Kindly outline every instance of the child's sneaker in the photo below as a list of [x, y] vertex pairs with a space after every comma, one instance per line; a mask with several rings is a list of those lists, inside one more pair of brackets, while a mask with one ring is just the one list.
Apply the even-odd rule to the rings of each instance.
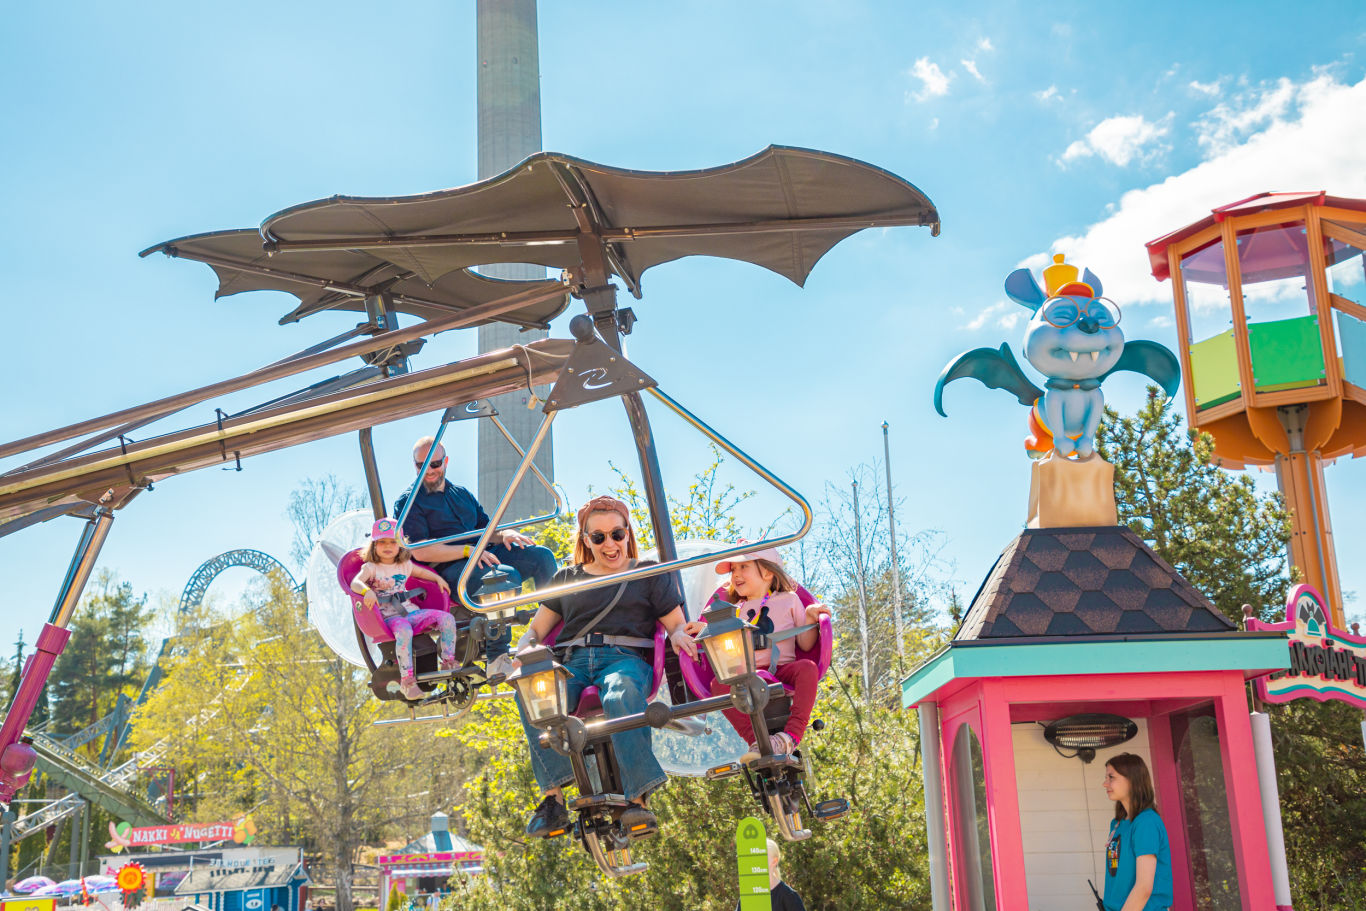
[[[795, 748], [795, 744], [792, 738], [784, 730], [770, 736], [769, 743], [773, 754], [790, 754]], [[759, 759], [761, 755], [757, 745], [751, 744], [747, 752], [742, 755], [739, 761], [743, 764]]]
[[439, 663], [439, 669], [444, 672], [448, 672], [456, 670], [458, 666], [456, 659], [453, 656], [448, 658], [442, 658]]
[[425, 693], [418, 685], [414, 677], [402, 677], [400, 683], [400, 690], [402, 694], [406, 699], [414, 701], [419, 701], [425, 698]]

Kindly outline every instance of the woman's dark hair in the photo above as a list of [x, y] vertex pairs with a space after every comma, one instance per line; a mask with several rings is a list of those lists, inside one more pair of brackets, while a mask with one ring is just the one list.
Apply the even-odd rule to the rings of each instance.
[[1146, 809], [1153, 809], [1155, 813], [1155, 793], [1150, 774], [1145, 762], [1140, 756], [1128, 752], [1114, 755], [1105, 764], [1129, 782], [1132, 816], [1127, 816], [1123, 802], [1115, 801], [1115, 819], [1134, 818]]

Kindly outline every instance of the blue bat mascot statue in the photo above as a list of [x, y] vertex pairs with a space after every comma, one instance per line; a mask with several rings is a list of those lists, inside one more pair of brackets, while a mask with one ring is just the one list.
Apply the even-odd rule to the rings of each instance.
[[1025, 331], [1024, 353], [1027, 361], [1047, 378], [1041, 390], [1024, 373], [1006, 343], [998, 349], [977, 348], [960, 355], [945, 367], [935, 387], [935, 409], [945, 417], [942, 401], [944, 386], [955, 380], [971, 376], [990, 388], [1005, 389], [1030, 409], [1027, 450], [1031, 458], [1041, 458], [1053, 451], [1065, 458], [1087, 458], [1094, 452], [1094, 438], [1105, 407], [1101, 384], [1118, 370], [1143, 373], [1158, 383], [1170, 399], [1177, 392], [1181, 371], [1176, 356], [1164, 346], [1153, 341], [1126, 341], [1119, 327], [1120, 309], [1103, 295], [1100, 280], [1088, 269], [1079, 281], [1076, 267], [1065, 263], [1061, 253], [1044, 272], [1045, 286], [1042, 290], [1029, 269], [1017, 269], [1006, 278], [1005, 291], [1010, 298], [1034, 312]]

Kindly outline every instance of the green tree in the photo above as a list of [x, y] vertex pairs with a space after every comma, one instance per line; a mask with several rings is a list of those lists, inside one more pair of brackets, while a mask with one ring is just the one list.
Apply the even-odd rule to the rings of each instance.
[[254, 810], [264, 840], [281, 844], [301, 839], [307, 848], [321, 850], [336, 877], [338, 911], [352, 909], [350, 870], [361, 845], [397, 836], [406, 838], [426, 830], [427, 819], [457, 788], [466, 770], [449, 741], [433, 741], [429, 728], [419, 725], [375, 725], [400, 715], [395, 704], [376, 699], [368, 688], [369, 672], [341, 661], [327, 649], [305, 618], [303, 597], [274, 575], [267, 597], [229, 622], [203, 623], [197, 631], [183, 633], [177, 656], [170, 661], [165, 681], [136, 714], [132, 747], [180, 769], [182, 780], [196, 782], [195, 817], [220, 820]]
[[49, 683], [52, 699], [52, 724], [58, 732], [71, 733], [97, 721], [111, 710], [119, 694], [135, 696], [147, 672], [147, 645], [143, 633], [152, 617], [144, 596], [135, 596], [131, 584], [118, 581], [109, 570], [101, 570], [76, 613], [71, 625], [71, 638], [56, 662]]
[[1213, 457], [1214, 439], [1207, 434], [1184, 428], [1182, 419], [1156, 387], [1149, 387], [1147, 401], [1133, 417], [1122, 417], [1109, 408], [1097, 436], [1097, 452], [1115, 466], [1115, 486], [1119, 518], [1185, 576], [1234, 622], [1242, 622], [1241, 605], [1250, 603], [1262, 619], [1282, 619], [1289, 578], [1286, 551], [1290, 530], [1289, 517], [1280, 494], [1260, 495], [1247, 474], [1226, 472]]

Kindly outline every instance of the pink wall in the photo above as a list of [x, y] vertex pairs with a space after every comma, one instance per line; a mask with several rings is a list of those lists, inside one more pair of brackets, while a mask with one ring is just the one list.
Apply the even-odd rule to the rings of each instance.
[[[1168, 821], [1182, 820], [1179, 778], [1166, 714], [1192, 705], [1213, 702], [1218, 724], [1243, 909], [1253, 911], [1275, 907], [1274, 903], [1243, 675], [1238, 671], [1203, 672], [1107, 675], [1098, 677], [1064, 675], [955, 681], [940, 691], [940, 757], [955, 908], [968, 909], [970, 895], [963, 874], [963, 840], [973, 835], [956, 829], [955, 797], [958, 790], [952, 751], [960, 728], [968, 724], [977, 736], [983, 749], [993, 878], [1000, 911], [1028, 911], [1028, 905], [1011, 722], [1062, 717], [1084, 711], [1109, 711], [1129, 717], [1148, 718], [1159, 810]], [[1191, 875], [1184, 825], [1169, 825], [1176, 909], [1194, 909]]]

